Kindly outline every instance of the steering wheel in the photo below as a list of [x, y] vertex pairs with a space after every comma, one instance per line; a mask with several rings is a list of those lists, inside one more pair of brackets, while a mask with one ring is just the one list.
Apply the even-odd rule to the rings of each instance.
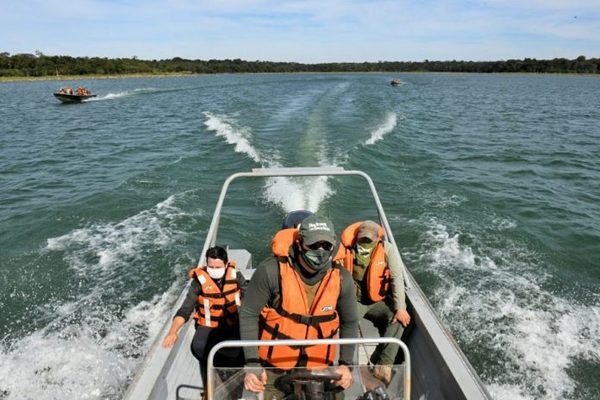
[[339, 380], [342, 375], [340, 374], [326, 369], [316, 370], [298, 369], [300, 370], [295, 370], [285, 375], [284, 375], [288, 380], [297, 381], [308, 381], [327, 382], [333, 380]]
[[[294, 370], [279, 377], [274, 382], [275, 387], [282, 391], [284, 393], [297, 393], [299, 389], [303, 392], [307, 393], [306, 397], [301, 397], [309, 399], [313, 398], [309, 393], [313, 393], [314, 398], [321, 398], [318, 393], [325, 394], [325, 385], [332, 380], [338, 380], [341, 378], [341, 374], [327, 370], [311, 370], [302, 369], [298, 370]], [[288, 398], [297, 398], [293, 396]]]

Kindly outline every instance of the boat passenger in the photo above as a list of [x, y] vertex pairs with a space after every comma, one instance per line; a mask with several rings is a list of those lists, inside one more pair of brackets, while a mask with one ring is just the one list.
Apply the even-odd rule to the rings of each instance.
[[[381, 226], [373, 221], [367, 220], [354, 223], [344, 229], [341, 235], [341, 245], [335, 259], [342, 262], [345, 269], [352, 274], [358, 303], [359, 316], [371, 321], [379, 330], [380, 335], [386, 337], [394, 337], [400, 339], [405, 328], [410, 322], [411, 318], [406, 308], [403, 273], [404, 266], [399, 253], [394, 245], [384, 239], [384, 232]], [[371, 357], [371, 361], [374, 365], [373, 375], [386, 384], [390, 383], [392, 376], [392, 369], [399, 347], [396, 343], [379, 344]]]
[[[357, 338], [358, 320], [353, 282], [350, 274], [332, 261], [337, 242], [332, 221], [314, 214], [303, 220], [299, 228], [282, 229], [274, 237], [272, 243], [272, 255], [259, 264], [249, 284], [243, 306], [240, 311], [240, 326], [242, 340], [274, 340], [287, 338], [300, 339], [334, 338], [338, 333], [340, 338]], [[284, 394], [275, 385], [276, 379], [298, 367], [305, 367], [309, 369], [321, 369], [333, 365], [337, 346], [324, 345], [294, 347], [284, 346], [261, 346], [257, 348], [244, 347], [247, 363], [244, 384], [246, 390], [257, 393], [264, 392], [264, 400], [284, 398]], [[353, 380], [349, 366], [353, 363], [354, 345], [341, 345], [337, 365], [334, 371], [342, 376], [328, 390], [337, 392], [336, 398], [342, 398], [342, 390], [351, 386]]]
[[[236, 270], [234, 261], [228, 261], [227, 251], [223, 247], [215, 246], [206, 250], [206, 266], [191, 270], [189, 274], [193, 279], [186, 298], [173, 319], [171, 327], [162, 344], [166, 348], [172, 347], [177, 339], [179, 331], [196, 307], [195, 317], [196, 331], [191, 344], [191, 350], [193, 354], [200, 362], [202, 380], [205, 388], [207, 383], [207, 360], [209, 352], [217, 343], [227, 340], [239, 340], [239, 322], [238, 311], [246, 284], [244, 276]], [[215, 358], [215, 367], [243, 367], [243, 354], [241, 350], [234, 348], [228, 348], [218, 352]]]

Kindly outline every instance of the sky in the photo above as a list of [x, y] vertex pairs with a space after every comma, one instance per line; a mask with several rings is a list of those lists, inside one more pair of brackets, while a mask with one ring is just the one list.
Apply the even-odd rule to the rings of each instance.
[[0, 52], [79, 56], [116, 58], [135, 57], [148, 60], [178, 57], [189, 59], [233, 59], [308, 63], [446, 60], [486, 61], [529, 58], [548, 59], [560, 57], [573, 59], [581, 55], [591, 58], [600, 58], [600, 0], [365, 0], [32, 0], [2, 0], [0, 7]]

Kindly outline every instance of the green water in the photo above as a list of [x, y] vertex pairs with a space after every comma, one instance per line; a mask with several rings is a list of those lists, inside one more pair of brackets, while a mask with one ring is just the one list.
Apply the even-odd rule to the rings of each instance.
[[[400, 87], [391, 87], [386, 74], [233, 75], [176, 78], [100, 80], [65, 83], [86, 86], [99, 96], [92, 102], [63, 106], [50, 96], [56, 82], [0, 83], [0, 398], [13, 399], [120, 398], [184, 284], [185, 272], [198, 258], [222, 182], [229, 174], [258, 167], [331, 165], [366, 171], [375, 183], [406, 264], [496, 399], [592, 399], [600, 397], [597, 375], [600, 357], [600, 78], [583, 76], [406, 74]], [[341, 180], [261, 182], [232, 188], [239, 199], [228, 203], [221, 229], [223, 243], [250, 248], [257, 261], [267, 255], [266, 239], [275, 231], [286, 211], [305, 207], [334, 218], [337, 228], [370, 215], [363, 186]]]

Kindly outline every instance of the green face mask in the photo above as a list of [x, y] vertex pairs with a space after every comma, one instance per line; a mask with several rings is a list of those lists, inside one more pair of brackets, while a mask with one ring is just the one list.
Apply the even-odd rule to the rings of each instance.
[[302, 256], [311, 269], [316, 271], [320, 271], [330, 266], [330, 262], [333, 255], [331, 250], [327, 250], [320, 248], [316, 250], [305, 250], [302, 254]]
[[366, 242], [362, 243], [357, 243], [356, 247], [357, 251], [357, 253], [361, 255], [362, 256], [370, 256], [370, 255], [374, 249], [377, 243], [375, 242]]

